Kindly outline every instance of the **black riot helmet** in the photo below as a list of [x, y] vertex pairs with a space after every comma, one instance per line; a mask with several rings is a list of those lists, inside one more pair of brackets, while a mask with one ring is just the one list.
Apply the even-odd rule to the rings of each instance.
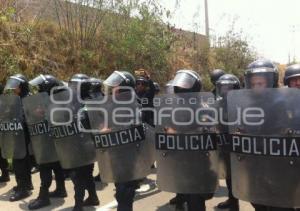
[[266, 68], [276, 68], [272, 61], [265, 59], [259, 59], [253, 62], [248, 65], [247, 69], [252, 69], [265, 67]]
[[289, 85], [289, 80], [295, 77], [300, 77], [300, 64], [293, 64], [295, 65], [288, 66], [285, 71], [284, 80], [284, 85]]
[[102, 86], [102, 80], [93, 77], [89, 79], [90, 85], [90, 92], [93, 93], [103, 93], [101, 92]]
[[157, 82], [153, 82], [153, 84], [155, 88], [155, 94], [158, 94], [160, 91], [160, 87], [158, 83]]
[[230, 74], [226, 74], [222, 76], [221, 76], [217, 82], [216, 83], [216, 93], [218, 97], [222, 97], [226, 96], [226, 95], [230, 90], [239, 89], [240, 89], [240, 82], [238, 78], [234, 75]]
[[50, 94], [52, 88], [58, 86], [62, 86], [63, 84], [57, 79], [52, 75], [44, 75], [42, 74], [38, 76], [30, 81], [29, 82], [30, 85], [33, 86], [37, 86], [39, 92], [48, 92], [46, 93]]
[[216, 85], [216, 83], [221, 76], [225, 74], [225, 71], [221, 69], [217, 69], [213, 70], [210, 74], [210, 77], [211, 81], [214, 86]]
[[136, 85], [138, 83], [142, 83], [144, 85], [148, 85], [149, 81], [147, 78], [141, 76], [137, 78], [136, 81]]
[[201, 78], [198, 73], [192, 70], [181, 70], [177, 71], [172, 83], [172, 85], [174, 88], [174, 92], [177, 93], [197, 92], [200, 92], [202, 88], [202, 85]]
[[125, 86], [134, 88], [135, 86], [135, 80], [134, 76], [130, 73], [126, 71], [114, 71], [103, 83], [104, 85], [112, 88], [120, 86], [127, 87]]
[[245, 87], [249, 89], [254, 87], [257, 86], [262, 86], [262, 88], [277, 88], [278, 86], [278, 71], [277, 67], [270, 61], [268, 60], [257, 60], [248, 65], [248, 67], [244, 74], [245, 80]]
[[20, 97], [24, 97], [28, 95], [29, 93], [29, 84], [27, 79], [24, 75], [20, 74], [15, 74], [17, 75], [10, 76], [8, 80], [4, 89], [4, 91], [10, 90], [14, 90], [18, 88], [20, 88], [20, 92], [19, 95]]
[[80, 92], [81, 98], [81, 99], [85, 99], [85, 98], [89, 97], [90, 86], [91, 84], [89, 80], [90, 79], [86, 74], [82, 74], [80, 73], [72, 76], [68, 83], [68, 86], [73, 90], [76, 92]]

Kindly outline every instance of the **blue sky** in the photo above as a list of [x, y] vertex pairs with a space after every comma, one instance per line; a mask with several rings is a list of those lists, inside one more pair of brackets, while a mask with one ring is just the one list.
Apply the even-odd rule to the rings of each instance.
[[[208, 0], [211, 35], [222, 35], [226, 33], [235, 20], [235, 31], [242, 31], [244, 36], [246, 36], [250, 43], [256, 50], [261, 57], [269, 58], [277, 62], [284, 63], [288, 63], [289, 53], [292, 60], [295, 55], [296, 61], [300, 61], [300, 0]], [[171, 21], [176, 27], [201, 33], [205, 33], [204, 10], [204, 0], [179, 0], [179, 6], [175, 11], [176, 0], [158, 0], [162, 5], [174, 13]]]

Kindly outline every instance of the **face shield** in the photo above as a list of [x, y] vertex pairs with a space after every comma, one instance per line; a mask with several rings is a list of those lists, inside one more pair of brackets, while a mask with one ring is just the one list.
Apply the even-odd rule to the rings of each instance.
[[122, 73], [118, 71], [114, 71], [103, 83], [105, 86], [114, 87], [120, 86], [125, 79], [126, 81], [126, 76]]
[[227, 95], [229, 91], [233, 90], [234, 88], [234, 84], [230, 82], [226, 82], [224, 81], [222, 82], [217, 82], [216, 85], [216, 94], [217, 98], [226, 98]]
[[245, 85], [246, 89], [256, 89], [273, 88], [275, 84], [274, 85], [275, 78], [275, 74], [273, 70], [269, 70], [269, 68], [261, 68], [263, 69], [258, 68], [260, 69], [255, 69], [246, 73], [245, 78]]
[[43, 85], [46, 81], [46, 80], [45, 76], [41, 74], [41, 75], [38, 76], [30, 81], [29, 80], [30, 88], [31, 92], [34, 94], [38, 93], [39, 92], [43, 92], [44, 90], [42, 86], [42, 83]]
[[17, 77], [11, 76], [7, 82], [4, 90], [10, 90], [19, 88], [19, 87], [22, 82], [26, 82], [25, 81]]
[[173, 81], [172, 86], [174, 87], [178, 87], [180, 89], [191, 89], [196, 81], [197, 80], [197, 76], [190, 72], [183, 70], [182, 71], [178, 71]]
[[120, 88], [119, 86], [126, 80], [127, 80], [126, 76], [121, 72], [119, 71], [115, 71], [103, 82], [104, 86], [104, 91], [105, 95], [119, 94], [118, 93]]
[[44, 75], [40, 75], [30, 81], [29, 82], [30, 85], [33, 86], [39, 86], [40, 85], [46, 81], [46, 79]]

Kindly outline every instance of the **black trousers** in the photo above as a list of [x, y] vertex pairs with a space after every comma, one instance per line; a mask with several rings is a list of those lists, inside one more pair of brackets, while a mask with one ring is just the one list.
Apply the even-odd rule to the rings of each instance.
[[0, 167], [2, 175], [4, 172], [8, 172], [8, 163], [7, 159], [5, 159], [3, 158], [1, 152], [1, 148], [0, 150]]
[[28, 153], [27, 153], [23, 159], [13, 159], [13, 167], [15, 175], [17, 186], [19, 189], [23, 190], [27, 190], [31, 188], [32, 187], [31, 172], [31, 166], [32, 168], [31, 162], [31, 158]]
[[182, 203], [186, 202], [187, 204], [188, 211], [205, 211], [206, 209], [205, 201], [213, 197], [213, 194], [177, 194], [176, 196], [178, 201]]
[[93, 175], [94, 164], [90, 164], [90, 165], [80, 167], [72, 169], [71, 168], [70, 175], [71, 179], [74, 185], [75, 197], [74, 195], [75, 201], [75, 206], [82, 206], [85, 194], [85, 190], [88, 190], [89, 195], [96, 195], [96, 189], [94, 180]]
[[135, 193], [136, 190], [139, 186], [139, 182], [138, 180], [134, 180], [134, 181], [125, 182], [121, 183], [115, 183], [116, 191], [115, 197], [118, 203], [118, 206], [117, 211], [132, 211], [133, 209], [133, 205]]
[[232, 189], [232, 185], [231, 178], [227, 179], [226, 178], [226, 183], [228, 191], [228, 196], [230, 199], [234, 199], [236, 197], [233, 196]]
[[52, 170], [54, 173], [57, 187], [56, 185], [57, 190], [58, 189], [66, 187], [64, 185], [65, 178], [64, 177], [64, 172], [62, 168], [61, 167], [59, 162], [52, 162], [54, 163], [41, 164], [39, 165], [41, 184], [41, 189], [48, 191], [51, 185], [52, 181]]

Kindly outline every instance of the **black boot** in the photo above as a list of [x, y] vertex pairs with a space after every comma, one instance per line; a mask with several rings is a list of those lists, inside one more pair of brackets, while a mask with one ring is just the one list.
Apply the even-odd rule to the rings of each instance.
[[75, 205], [72, 210], [73, 211], [83, 211], [83, 202], [81, 201], [76, 201], [75, 199]]
[[230, 198], [224, 202], [219, 203], [217, 206], [217, 208], [222, 209], [229, 209], [229, 207], [231, 211], [238, 211], [239, 209], [239, 203], [237, 199], [233, 198]]
[[64, 182], [57, 182], [56, 185], [56, 187], [55, 191], [49, 193], [49, 197], [52, 198], [63, 198], [67, 197], [67, 193], [66, 191]]
[[28, 206], [28, 207], [30, 210], [41, 209], [39, 208], [45, 207], [49, 205], [50, 205], [49, 194], [48, 190], [43, 190], [41, 187], [40, 192], [38, 198], [31, 202], [30, 203]]
[[83, 202], [83, 206], [98, 206], [100, 203], [98, 198], [97, 195], [89, 195], [89, 197]]
[[75, 205], [72, 210], [73, 211], [83, 211], [83, 207], [81, 206], [79, 206]]
[[29, 197], [32, 194], [31, 191], [24, 189], [16, 188], [16, 191], [10, 196], [9, 201], [13, 202], [16, 201]]
[[9, 172], [8, 170], [2, 170], [2, 174], [0, 178], [0, 183], [5, 182], [6, 182], [10, 181]]
[[52, 198], [63, 198], [67, 197], [67, 193], [65, 189], [57, 189], [54, 191], [49, 193], [49, 197]]
[[186, 201], [183, 194], [175, 194], [177, 195], [168, 202], [172, 205], [178, 205], [180, 208], [180, 204], [182, 207], [183, 205]]

